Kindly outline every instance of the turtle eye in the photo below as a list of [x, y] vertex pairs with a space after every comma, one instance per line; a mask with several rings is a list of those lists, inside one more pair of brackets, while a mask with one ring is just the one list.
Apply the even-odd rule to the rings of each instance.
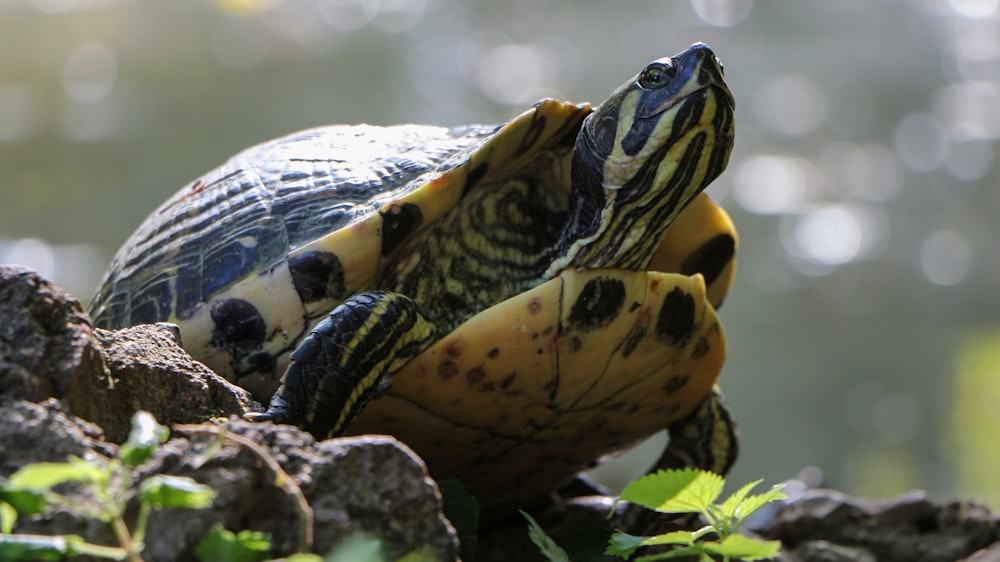
[[661, 88], [667, 84], [676, 74], [676, 69], [671, 65], [657, 62], [649, 65], [640, 73], [638, 82], [639, 86], [645, 89], [656, 89]]

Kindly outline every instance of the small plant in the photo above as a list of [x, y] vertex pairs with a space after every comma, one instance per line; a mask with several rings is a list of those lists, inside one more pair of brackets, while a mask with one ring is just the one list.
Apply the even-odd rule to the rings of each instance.
[[[738, 534], [739, 528], [748, 516], [769, 502], [786, 498], [782, 491], [784, 485], [780, 484], [761, 494], [750, 495], [750, 491], [763, 481], [759, 480], [743, 486], [720, 504], [715, 503], [724, 488], [724, 479], [715, 473], [694, 469], [662, 470], [636, 480], [624, 489], [620, 499], [666, 514], [700, 514], [709, 524], [695, 531], [676, 531], [648, 537], [617, 532], [612, 535], [604, 554], [628, 559], [641, 547], [660, 545], [673, 546], [671, 550], [637, 557], [634, 562], [648, 562], [685, 557], [696, 557], [701, 561], [761, 560], [776, 556], [780, 547], [779, 541], [765, 541]], [[532, 518], [525, 514], [529, 522], [529, 536], [549, 562], [570, 562], [566, 552], [547, 536]]]
[[[172, 508], [203, 508], [211, 505], [215, 491], [187, 477], [156, 475], [144, 480], [137, 490], [141, 506], [131, 531], [124, 518], [129, 483], [136, 468], [146, 461], [168, 437], [168, 430], [146, 412], [137, 412], [133, 418], [133, 428], [127, 441], [119, 449], [118, 457], [102, 465], [72, 456], [66, 463], [40, 463], [24, 466], [7, 480], [0, 479], [0, 560], [60, 560], [68, 556], [87, 555], [99, 558], [139, 562], [149, 515], [153, 509]], [[108, 546], [89, 543], [78, 535], [50, 536], [10, 534], [17, 517], [40, 513], [54, 505], [107, 522], [118, 540], [120, 546]], [[54, 491], [55, 486], [71, 482], [81, 483], [93, 501], [84, 505]]]

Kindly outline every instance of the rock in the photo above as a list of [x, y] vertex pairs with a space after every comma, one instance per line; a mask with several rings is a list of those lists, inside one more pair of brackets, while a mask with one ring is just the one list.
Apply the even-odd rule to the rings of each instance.
[[188, 423], [205, 420], [212, 417], [228, 417], [260, 409], [247, 391], [230, 383], [187, 354], [180, 346], [176, 327], [170, 324], [139, 325], [120, 331], [94, 330], [104, 361], [104, 369], [77, 369], [68, 397], [70, 412], [101, 425], [109, 441], [120, 442], [127, 438], [133, 414], [138, 410], [149, 411], [163, 424]]
[[100, 370], [101, 364], [91, 324], [79, 300], [42, 277], [35, 271], [22, 266], [0, 265], [0, 399], [22, 399], [38, 401], [51, 397], [63, 398], [67, 393], [72, 379], [79, 370]]
[[966, 558], [958, 562], [1000, 562], [1000, 541], [987, 548], [978, 551], [967, 558]]
[[115, 332], [94, 329], [79, 300], [26, 267], [1, 265], [0, 270], [0, 399], [40, 401], [50, 397], [65, 399], [70, 412], [100, 425], [107, 439], [119, 443], [128, 437], [132, 415], [139, 410], [149, 411], [163, 424], [202, 421], [216, 416], [227, 417], [261, 409], [245, 390], [229, 383], [192, 358], [179, 346], [176, 328], [168, 324], [140, 326]]
[[[921, 492], [914, 492], [889, 500], [867, 500], [855, 498], [830, 490], [810, 490], [797, 500], [784, 506], [760, 532], [765, 538], [781, 540], [790, 553], [789, 560], [819, 560], [870, 559], [882, 562], [902, 561], [913, 562], [952, 562], [963, 558], [1000, 540], [1000, 520], [983, 506], [970, 502], [933, 503]], [[838, 558], [833, 553], [840, 548], [851, 548], [848, 558]], [[828, 551], [830, 557], [816, 557], [815, 552]], [[821, 540], [827, 545], [815, 544]]]
[[[287, 556], [312, 541], [312, 551], [323, 554], [353, 539], [377, 540], [388, 560], [419, 551], [434, 560], [457, 561], [458, 545], [453, 529], [440, 512], [441, 499], [422, 462], [393, 438], [373, 436], [337, 439], [316, 443], [311, 436], [293, 427], [249, 423], [235, 418], [224, 427], [208, 424], [177, 426], [173, 436], [137, 472], [133, 486], [155, 474], [186, 475], [214, 489], [217, 495], [210, 509], [155, 511], [150, 518], [143, 555], [146, 562], [168, 562], [193, 559], [193, 548], [217, 522], [233, 530], [252, 529], [272, 534], [274, 556]], [[45, 460], [62, 461], [61, 454], [70, 453], [104, 463], [117, 454], [117, 446], [99, 440], [99, 432], [93, 425], [65, 413], [56, 400], [40, 404], [17, 402], [0, 407], [0, 424], [20, 423], [28, 438], [4, 442], [6, 446], [0, 457], [0, 476], [7, 476], [25, 463]], [[15, 533], [79, 534], [96, 543], [115, 544], [106, 524], [61, 510], [17, 521]], [[138, 507], [133, 499], [126, 515], [133, 518]]]
[[101, 429], [97, 426], [67, 414], [63, 404], [57, 400], [50, 399], [40, 403], [21, 401], [12, 402], [0, 408], [0, 455], [0, 475], [7, 476], [26, 464], [41, 462], [65, 462], [70, 455], [84, 458], [92, 453], [105, 458], [115, 453], [116, 447], [102, 440]]

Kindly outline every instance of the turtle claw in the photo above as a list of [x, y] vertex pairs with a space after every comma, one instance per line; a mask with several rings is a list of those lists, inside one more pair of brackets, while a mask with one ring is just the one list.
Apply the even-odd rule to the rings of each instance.
[[287, 408], [287, 404], [278, 392], [271, 399], [267, 411], [263, 412], [250, 412], [243, 415], [243, 419], [248, 421], [257, 423], [270, 421], [277, 424], [282, 423], [289, 423], [289, 418]]

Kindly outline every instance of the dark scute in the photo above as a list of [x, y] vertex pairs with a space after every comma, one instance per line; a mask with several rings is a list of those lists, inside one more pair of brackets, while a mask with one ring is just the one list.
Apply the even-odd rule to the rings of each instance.
[[95, 327], [107, 329], [119, 329], [128, 326], [130, 322], [130, 303], [129, 294], [124, 291], [113, 292], [110, 296], [102, 296], [95, 298], [95, 302], [103, 302], [100, 309], [95, 307], [91, 309], [92, 319]]
[[244, 299], [226, 299], [213, 305], [210, 312], [214, 325], [211, 342], [216, 347], [230, 352], [235, 355], [242, 355], [259, 349], [264, 344], [266, 333], [266, 323], [254, 305]]
[[593, 330], [610, 322], [622, 309], [625, 299], [625, 287], [621, 280], [606, 278], [598, 278], [587, 282], [576, 301], [573, 305], [568, 319], [569, 323], [586, 331]]
[[177, 260], [175, 276], [177, 280], [174, 287], [176, 294], [175, 312], [178, 319], [187, 320], [198, 310], [200, 305], [205, 302], [205, 296], [202, 290], [204, 285], [199, 282], [203, 267], [201, 257], [202, 253], [199, 246], [192, 244], [184, 247], [181, 251], [182, 256]]
[[486, 174], [489, 168], [488, 162], [482, 162], [473, 169], [469, 171], [466, 177], [466, 181], [463, 189], [463, 193], [467, 193], [479, 183]]
[[695, 304], [693, 296], [679, 288], [676, 288], [666, 295], [663, 305], [659, 313], [655, 329], [658, 339], [674, 345], [678, 344], [686, 340], [691, 334], [694, 328], [695, 316]]
[[708, 287], [712, 284], [731, 261], [735, 253], [735, 240], [729, 233], [716, 235], [695, 251], [683, 262], [680, 272], [685, 275], [691, 275], [701, 272]]
[[388, 255], [394, 250], [411, 234], [421, 226], [423, 217], [419, 207], [412, 203], [392, 203], [379, 210], [383, 220], [382, 239], [382, 256]]
[[[233, 241], [205, 256], [202, 283], [202, 295], [212, 295], [216, 294], [236, 281], [244, 278], [256, 269], [257, 248], [253, 246], [249, 247], [244, 245], [237, 240]], [[260, 236], [260, 228], [247, 230], [247, 235], [257, 241]]]
[[170, 316], [172, 310], [173, 294], [169, 277], [165, 274], [161, 274], [135, 291], [132, 295], [131, 301], [129, 325], [148, 324], [167, 320]]
[[342, 263], [336, 255], [330, 252], [313, 250], [289, 258], [288, 265], [295, 289], [303, 303], [311, 303], [329, 298], [343, 299], [345, 290], [345, 283]]

